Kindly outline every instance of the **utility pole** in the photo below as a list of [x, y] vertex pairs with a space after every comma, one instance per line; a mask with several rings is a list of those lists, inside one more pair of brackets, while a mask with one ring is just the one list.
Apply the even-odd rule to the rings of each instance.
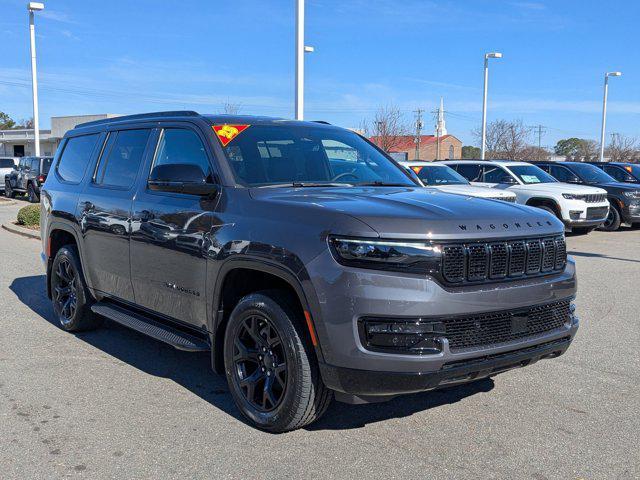
[[314, 52], [314, 47], [304, 45], [305, 29], [305, 0], [296, 0], [296, 17], [295, 40], [295, 120], [303, 120], [304, 116], [304, 54]]
[[605, 139], [606, 125], [607, 101], [608, 97], [608, 81], [609, 77], [618, 77], [623, 74], [619, 71], [615, 72], [609, 72], [605, 73], [604, 82], [603, 107], [602, 112], [601, 136], [599, 162], [604, 162]]
[[420, 148], [421, 138], [422, 120], [422, 116], [423, 110], [419, 108], [414, 112], [416, 115], [416, 125], [415, 146], [416, 144], [415, 151], [415, 156], [414, 160], [420, 160]]
[[31, 60], [32, 82], [32, 91], [34, 126], [34, 150], [35, 156], [40, 156], [39, 116], [38, 101], [38, 90], [37, 81], [36, 58], [35, 29], [34, 12], [44, 10], [44, 4], [39, 2], [31, 2], [28, 4], [29, 18], [30, 40]]

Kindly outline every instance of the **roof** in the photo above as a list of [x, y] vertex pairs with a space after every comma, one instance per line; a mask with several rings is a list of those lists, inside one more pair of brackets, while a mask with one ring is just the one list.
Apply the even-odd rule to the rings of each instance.
[[440, 162], [436, 162], [420, 160], [416, 160], [412, 161], [403, 161], [397, 162], [400, 164], [407, 167], [418, 166], [424, 167], [426, 166], [441, 167], [445, 167], [446, 165]]
[[243, 124], [260, 125], [270, 124], [279, 125], [283, 124], [292, 125], [297, 124], [313, 126], [328, 125], [327, 122], [319, 121], [300, 121], [273, 117], [245, 115], [209, 114], [201, 114], [197, 112], [184, 110], [186, 111], [167, 111], [155, 112], [106, 118], [79, 124], [75, 128], [81, 128], [99, 125], [122, 123], [137, 121], [148, 121], [174, 119], [199, 118], [204, 119], [213, 124]]
[[[415, 135], [405, 135], [403, 136], [398, 136], [391, 149], [391, 153], [396, 152], [400, 152], [412, 149], [415, 149], [416, 144], [415, 141]], [[438, 139], [435, 135], [420, 135], [420, 141], [421, 145], [437, 144]], [[440, 141], [447, 139], [451, 137], [457, 139], [455, 136], [449, 134], [439, 137]], [[381, 136], [372, 136], [368, 139], [375, 143]]]
[[485, 160], [463, 159], [458, 160], [448, 160], [441, 162], [445, 164], [456, 163], [456, 164], [461, 163], [473, 162], [474, 163], [488, 165], [493, 165], [497, 164], [507, 166], [531, 165], [533, 162], [522, 161], [502, 160]]

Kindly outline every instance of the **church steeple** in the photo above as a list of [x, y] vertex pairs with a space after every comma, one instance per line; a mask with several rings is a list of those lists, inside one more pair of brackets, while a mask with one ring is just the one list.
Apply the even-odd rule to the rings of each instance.
[[435, 137], [441, 137], [447, 135], [446, 125], [445, 121], [444, 112], [443, 99], [441, 96], [440, 105], [437, 111], [437, 118], [435, 128]]

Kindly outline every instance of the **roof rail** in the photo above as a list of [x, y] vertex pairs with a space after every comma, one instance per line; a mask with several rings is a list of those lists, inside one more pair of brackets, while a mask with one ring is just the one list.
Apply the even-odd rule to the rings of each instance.
[[113, 117], [77, 124], [75, 128], [84, 127], [104, 124], [132, 120], [168, 117], [180, 116], [185, 117], [199, 116], [200, 114], [194, 111], [185, 110], [183, 111], [168, 111], [154, 112], [139, 114], [121, 116]]

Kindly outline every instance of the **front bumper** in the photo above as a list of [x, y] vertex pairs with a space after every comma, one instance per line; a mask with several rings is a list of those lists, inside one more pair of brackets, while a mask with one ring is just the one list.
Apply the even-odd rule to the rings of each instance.
[[[334, 368], [361, 371], [416, 374], [422, 376], [431, 373], [437, 374], [453, 362], [465, 361], [527, 348], [566, 337], [574, 337], [578, 327], [577, 323], [547, 331], [534, 337], [526, 337], [501, 343], [465, 348], [450, 349], [446, 341], [441, 352], [421, 355], [392, 352], [374, 351], [366, 348], [362, 343], [359, 331], [359, 321], [365, 317], [396, 319], [413, 317], [428, 318], [467, 316], [528, 308], [574, 298], [577, 287], [574, 260], [569, 258], [564, 272], [551, 275], [499, 283], [448, 288], [429, 277], [346, 267], [339, 265], [327, 251], [305, 266], [310, 281], [305, 283], [309, 297], [315, 298], [310, 311], [318, 338], [324, 370], [329, 374]], [[330, 376], [326, 382], [338, 390], [342, 382], [332, 382]]]
[[542, 359], [554, 358], [560, 356], [568, 349], [573, 337], [568, 334], [558, 339], [516, 350], [483, 356], [464, 361], [446, 363], [438, 372], [390, 372], [370, 371], [336, 367], [324, 364], [320, 365], [321, 374], [326, 385], [334, 391], [356, 397], [362, 402], [375, 401], [380, 397], [393, 397], [398, 395], [426, 391], [441, 387], [465, 383], [496, 375], [509, 370], [530, 365]]
[[622, 213], [622, 218], [623, 222], [628, 223], [640, 223], [640, 203], [631, 203], [623, 206]]
[[570, 228], [575, 227], [583, 228], [596, 227], [602, 225], [606, 220], [608, 215], [609, 201], [594, 203], [590, 203], [580, 200], [566, 200], [563, 205], [563, 216], [562, 220], [566, 227]]

